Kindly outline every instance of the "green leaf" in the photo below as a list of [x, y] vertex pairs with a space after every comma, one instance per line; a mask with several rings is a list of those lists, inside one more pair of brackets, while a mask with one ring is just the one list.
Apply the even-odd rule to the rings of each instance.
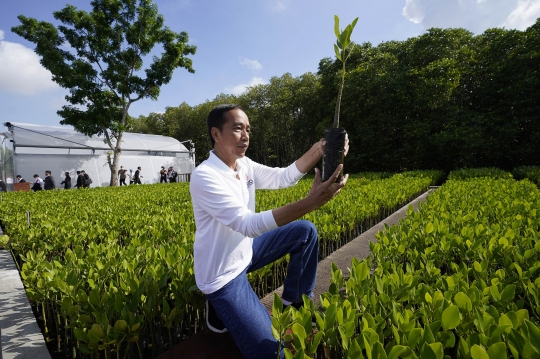
[[459, 341], [459, 346], [458, 348], [461, 355], [461, 357], [468, 357], [470, 352], [469, 346], [466, 341], [462, 338], [460, 338]]
[[442, 323], [445, 330], [450, 330], [455, 328], [459, 325], [460, 321], [460, 316], [458, 307], [452, 305], [444, 310], [442, 316]]
[[504, 342], [500, 342], [494, 344], [489, 347], [487, 353], [489, 357], [489, 359], [507, 359], [507, 350], [506, 345]]
[[337, 45], [335, 44], [334, 43], [334, 48], [336, 56], [340, 61], [343, 61], [341, 55], [340, 51]]
[[375, 359], [387, 359], [387, 356], [385, 351], [384, 348], [380, 342], [376, 342], [373, 346], [372, 351], [372, 358]]
[[420, 357], [423, 359], [441, 359], [444, 357], [444, 353], [443, 346], [441, 343], [433, 343], [425, 345], [424, 346]]
[[434, 231], [434, 227], [432, 223], [430, 222], [429, 221], [425, 228], [425, 233], [429, 234], [433, 232]]
[[424, 334], [423, 338], [425, 343], [434, 343], [435, 341], [433, 334], [429, 325], [425, 325], [424, 330]]
[[292, 333], [294, 338], [293, 341], [294, 345], [297, 350], [301, 348], [305, 350], [306, 344], [306, 334], [305, 330], [303, 326], [295, 322], [292, 326]]
[[324, 333], [322, 331], [318, 331], [313, 338], [312, 344], [311, 345], [310, 352], [309, 354], [311, 355], [316, 352], [322, 337]]
[[337, 308], [336, 303], [332, 303], [326, 310], [325, 321], [324, 329], [326, 330], [330, 329], [333, 326], [336, 319], [336, 314]]
[[352, 29], [353, 31], [356, 24], [358, 21], [359, 17], [358, 17], [356, 18], [355, 18], [351, 24], [351, 31], [352, 33]]
[[472, 303], [469, 297], [464, 293], [460, 292], [455, 295], [454, 300], [455, 304], [460, 308], [465, 310], [469, 313], [472, 309]]
[[399, 356], [403, 354], [405, 357], [405, 353], [410, 352], [410, 349], [404, 346], [400, 345], [395, 345], [391, 350], [389, 354], [388, 355], [388, 359], [395, 359], [399, 357]]
[[75, 336], [77, 340], [85, 342], [88, 342], [88, 338], [86, 332], [79, 328], [75, 328], [74, 331]]
[[358, 336], [357, 338], [353, 338], [351, 341], [350, 347], [347, 353], [347, 359], [364, 359], [363, 355], [362, 354], [362, 350], [358, 342], [359, 338]]
[[277, 340], [281, 340], [281, 334], [279, 330], [280, 326], [278, 319], [274, 317], [271, 317], [272, 325], [272, 327], [271, 328], [273, 337]]
[[515, 287], [517, 287], [513, 284], [509, 285], [507, 285], [504, 289], [501, 294], [501, 300], [504, 301], [509, 301], [513, 299], [515, 295]]
[[488, 354], [483, 347], [480, 346], [476, 344], [471, 347], [471, 355], [473, 359], [489, 359], [489, 355]]
[[338, 39], [340, 39], [340, 35], [339, 22], [340, 20], [338, 16], [336, 15], [334, 15], [334, 23], [335, 21], [334, 27], [334, 31], [337, 38]]
[[369, 269], [368, 264], [364, 261], [363, 261], [357, 265], [356, 270], [357, 268], [357, 273], [358, 279], [359, 281], [363, 281], [368, 277], [369, 273]]
[[532, 347], [536, 353], [540, 354], [540, 329], [534, 324], [528, 320], [524, 320], [527, 329], [527, 333], [526, 334], [529, 341]]
[[473, 264], [475, 270], [479, 273], [481, 273], [483, 270], [481, 264], [476, 261]]
[[88, 332], [88, 337], [91, 343], [97, 343], [99, 342], [103, 339], [104, 335], [103, 331], [100, 325], [96, 324], [94, 324]]
[[129, 326], [125, 320], [117, 320], [114, 326], [114, 330], [118, 332], [126, 332]]
[[274, 293], [274, 299], [272, 307], [272, 316], [277, 317], [279, 317], [281, 314], [283, 310], [283, 306], [282, 301], [280, 297], [277, 293]]
[[416, 347], [422, 336], [422, 329], [420, 328], [415, 328], [411, 330], [408, 336], [408, 346], [412, 349], [414, 350]]
[[284, 351], [284, 353], [285, 359], [293, 359], [293, 355], [289, 349], [285, 348]]

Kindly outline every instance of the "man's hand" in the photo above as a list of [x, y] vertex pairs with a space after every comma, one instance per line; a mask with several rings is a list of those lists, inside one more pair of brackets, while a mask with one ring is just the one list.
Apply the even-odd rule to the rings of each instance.
[[343, 176], [342, 180], [338, 183], [334, 183], [344, 165], [339, 165], [329, 180], [325, 182], [321, 182], [320, 170], [316, 169], [316, 175], [311, 189], [309, 193], [305, 198], [290, 204], [272, 210], [273, 215], [277, 225], [282, 226], [295, 220], [310, 212], [319, 208], [336, 196], [345, 185], [348, 179], [348, 175]]
[[320, 171], [317, 167], [315, 170], [315, 178], [312, 185], [310, 192], [306, 198], [312, 205], [311, 210], [317, 209], [321, 207], [337, 195], [347, 182], [348, 178], [348, 174], [344, 175], [340, 182], [337, 183], [335, 182], [339, 174], [343, 167], [343, 165], [339, 165], [336, 169], [332, 176], [325, 182], [321, 182], [321, 176]]

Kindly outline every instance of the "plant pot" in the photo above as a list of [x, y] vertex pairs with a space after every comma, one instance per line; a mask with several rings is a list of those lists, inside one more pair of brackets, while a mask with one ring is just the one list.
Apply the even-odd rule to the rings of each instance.
[[[325, 129], [325, 136], [326, 144], [324, 149], [322, 171], [322, 181], [327, 181], [332, 175], [338, 166], [340, 164], [344, 164], [344, 150], [345, 140], [347, 132], [343, 129], [339, 128]], [[336, 182], [340, 182], [343, 175], [343, 168], [336, 180]]]

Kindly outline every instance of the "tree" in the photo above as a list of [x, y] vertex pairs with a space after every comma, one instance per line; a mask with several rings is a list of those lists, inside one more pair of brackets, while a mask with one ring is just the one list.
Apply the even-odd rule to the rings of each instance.
[[[187, 32], [176, 33], [164, 26], [164, 19], [158, 12], [157, 6], [149, 0], [95, 0], [91, 2], [92, 10], [89, 14], [70, 5], [52, 15], [63, 24], [57, 28], [52, 24], [20, 15], [21, 25], [12, 28], [13, 32], [36, 44], [35, 52], [41, 57], [41, 64], [52, 73], [54, 81], [71, 92], [66, 97], [68, 104], [57, 112], [62, 118], [61, 124], [73, 125], [76, 130], [88, 136], [103, 135], [104, 140], [111, 149], [112, 157], [108, 155], [108, 164], [111, 171], [111, 186], [117, 185], [117, 175], [123, 132], [133, 123], [128, 113], [131, 104], [144, 98], [157, 99], [161, 86], [170, 82], [174, 69], [182, 67], [193, 74], [192, 61], [185, 56], [195, 54], [196, 47], [188, 44]], [[151, 65], [144, 70], [146, 77], [141, 76], [144, 59], [156, 45], [161, 45], [163, 51], [160, 57], [153, 56]]]

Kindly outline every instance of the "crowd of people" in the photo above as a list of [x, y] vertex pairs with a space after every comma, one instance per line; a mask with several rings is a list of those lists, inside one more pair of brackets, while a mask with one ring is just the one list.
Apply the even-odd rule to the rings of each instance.
[[[60, 183], [61, 188], [67, 189], [76, 188], [80, 189], [85, 188], [89, 188], [93, 182], [89, 175], [83, 170], [76, 171], [76, 179], [74, 184], [72, 184], [72, 179], [69, 172], [65, 172], [65, 177]], [[47, 170], [43, 179], [37, 174], [33, 175], [33, 181], [31, 187], [31, 191], [50, 190], [54, 190], [58, 188], [50, 170]], [[127, 187], [126, 179], [129, 179], [129, 184], [142, 184], [142, 180], [143, 176], [141, 174], [142, 169], [139, 165], [134, 173], [132, 169], [128, 170], [121, 166], [118, 172], [119, 184], [121, 186], [126, 185]], [[171, 183], [177, 181], [177, 173], [171, 165], [166, 171], [164, 166], [161, 166], [161, 169], [159, 173], [160, 183]], [[16, 176], [17, 183], [24, 183], [28, 182], [20, 175]], [[4, 182], [0, 180], [0, 191], [7, 191]]]
[[[72, 179], [69, 172], [65, 172], [65, 176], [63, 181], [59, 184], [62, 185], [64, 189], [79, 188], [77, 189], [85, 188], [89, 188], [93, 181], [87, 173], [83, 170], [76, 172], [77, 176], [75, 185], [72, 185]], [[38, 174], [34, 174], [33, 177], [34, 179], [31, 186], [31, 191], [50, 190], [54, 190], [58, 189], [55, 179], [52, 175], [50, 170], [46, 170], [44, 180]], [[28, 182], [20, 175], [16, 175], [17, 183], [24, 183]]]

